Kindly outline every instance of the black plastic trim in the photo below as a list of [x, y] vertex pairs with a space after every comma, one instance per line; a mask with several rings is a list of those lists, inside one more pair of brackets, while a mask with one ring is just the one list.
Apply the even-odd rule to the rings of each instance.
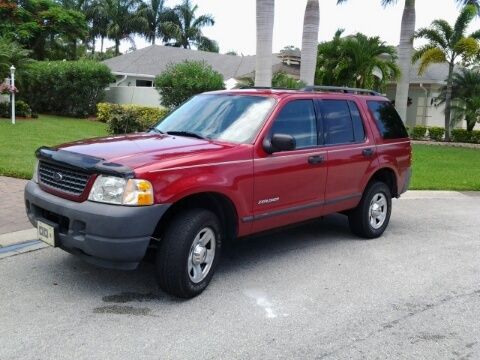
[[39, 147], [35, 153], [36, 157], [40, 160], [56, 164], [61, 164], [72, 169], [80, 169], [89, 174], [102, 174], [118, 176], [126, 178], [134, 178], [134, 171], [128, 167], [120, 164], [108, 162], [105, 159], [83, 154], [68, 151], [60, 149], [59, 150], [47, 147]]
[[241, 222], [249, 222], [261, 220], [275, 216], [283, 215], [298, 211], [309, 209], [326, 205], [330, 205], [355, 198], [361, 197], [363, 195], [360, 193], [353, 194], [336, 198], [325, 201], [315, 201], [304, 205], [296, 206], [288, 208], [260, 214], [251, 216], [243, 217]]

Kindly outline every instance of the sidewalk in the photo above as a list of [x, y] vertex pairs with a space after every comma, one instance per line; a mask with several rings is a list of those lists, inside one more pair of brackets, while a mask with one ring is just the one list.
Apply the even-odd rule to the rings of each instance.
[[26, 180], [0, 176], [0, 193], [1, 197], [0, 206], [0, 235], [33, 228], [26, 215], [24, 200], [24, 188], [27, 182]]

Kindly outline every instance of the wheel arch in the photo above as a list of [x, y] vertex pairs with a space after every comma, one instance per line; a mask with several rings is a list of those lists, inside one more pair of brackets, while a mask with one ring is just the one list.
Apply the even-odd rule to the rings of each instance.
[[394, 169], [387, 167], [382, 168], [378, 169], [372, 174], [367, 183], [367, 186], [374, 181], [379, 181], [385, 183], [389, 188], [391, 192], [392, 197], [399, 197], [398, 182], [398, 177]]
[[201, 208], [209, 210], [216, 214], [224, 230], [225, 240], [230, 240], [235, 238], [238, 233], [238, 216], [236, 208], [232, 200], [224, 194], [218, 192], [210, 191], [190, 194], [183, 197], [173, 203], [159, 221], [156, 227], [154, 235], [155, 238], [160, 238], [173, 217], [187, 209], [196, 208]]

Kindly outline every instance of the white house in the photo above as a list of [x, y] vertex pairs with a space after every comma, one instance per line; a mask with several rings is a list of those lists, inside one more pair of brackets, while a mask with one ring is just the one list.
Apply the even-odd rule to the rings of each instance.
[[[226, 88], [233, 88], [239, 79], [247, 77], [253, 77], [255, 68], [255, 56], [236, 56], [157, 45], [153, 45], [103, 61], [111, 70], [118, 80], [107, 88], [107, 101], [115, 103], [156, 106], [160, 104], [161, 99], [153, 84], [155, 76], [162, 73], [169, 63], [178, 63], [186, 60], [205, 61], [224, 76]], [[408, 126], [420, 125], [433, 126], [444, 126], [444, 106], [435, 106], [435, 100], [446, 81], [448, 70], [448, 64], [437, 64], [429, 67], [423, 75], [418, 76], [418, 66], [412, 66], [410, 80], [409, 97], [411, 101], [408, 109], [406, 122]], [[300, 63], [300, 53], [295, 50], [272, 55], [273, 72], [281, 70], [298, 79]], [[387, 85], [386, 96], [395, 101], [396, 84], [392, 83]]]
[[[239, 79], [253, 76], [255, 68], [255, 56], [243, 56], [229, 55], [157, 45], [151, 46], [109, 59], [104, 62], [116, 77], [117, 81], [108, 87], [106, 100], [115, 103], [157, 106], [160, 104], [160, 97], [153, 84], [155, 76], [162, 73], [168, 65], [182, 62], [186, 60], [195, 61], [205, 61], [215, 70], [222, 74], [225, 81], [226, 88], [233, 88]], [[279, 55], [272, 55], [273, 71], [283, 70], [294, 77], [299, 78], [299, 64], [293, 64], [289, 65], [283, 62]]]

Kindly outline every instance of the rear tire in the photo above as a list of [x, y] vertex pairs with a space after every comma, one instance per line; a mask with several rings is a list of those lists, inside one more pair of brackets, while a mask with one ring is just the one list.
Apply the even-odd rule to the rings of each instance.
[[365, 190], [361, 200], [357, 207], [348, 213], [349, 223], [351, 231], [356, 235], [368, 239], [376, 238], [382, 235], [388, 225], [391, 213], [391, 193], [389, 188], [384, 182], [371, 182]]
[[220, 257], [221, 247], [221, 227], [217, 216], [208, 210], [200, 209], [193, 209], [179, 213], [166, 229], [156, 256], [156, 268], [158, 284], [162, 290], [172, 295], [183, 298], [192, 298], [204, 291], [211, 279]]

